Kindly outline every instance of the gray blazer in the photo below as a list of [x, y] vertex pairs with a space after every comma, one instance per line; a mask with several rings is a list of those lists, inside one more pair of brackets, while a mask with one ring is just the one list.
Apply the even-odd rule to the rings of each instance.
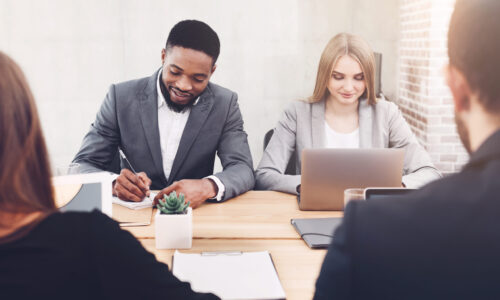
[[[80, 149], [73, 161], [81, 164], [83, 172], [94, 172], [107, 169], [117, 151], [119, 145], [137, 172], [143, 171], [153, 180], [152, 189], [161, 189], [180, 179], [199, 179], [213, 174], [214, 163], [216, 151], [221, 161], [223, 171], [214, 175], [218, 177], [225, 186], [224, 200], [234, 197], [253, 188], [254, 182], [253, 164], [246, 134], [243, 128], [243, 121], [237, 101], [237, 94], [210, 82], [201, 95], [198, 103], [192, 108], [177, 151], [169, 178], [165, 178], [162, 161], [158, 120], [157, 92], [156, 83], [158, 72], [154, 72], [153, 76], [112, 85], [88, 133], [84, 138]], [[121, 167], [128, 167], [123, 161]]]
[[[275, 130], [256, 171], [256, 189], [273, 190], [296, 194], [296, 187], [301, 183], [300, 175], [284, 175], [284, 171], [295, 149], [296, 156], [292, 158], [296, 161], [296, 174], [301, 174], [301, 151], [306, 148], [325, 148], [324, 126], [325, 102], [309, 103], [302, 101], [295, 101], [285, 109], [284, 113]], [[430, 157], [417, 140], [395, 104], [384, 100], [379, 100], [375, 106], [369, 105], [367, 100], [360, 100], [359, 109], [360, 148], [406, 148], [403, 175], [403, 182], [407, 187], [414, 188], [441, 177], [437, 169], [433, 166]]]

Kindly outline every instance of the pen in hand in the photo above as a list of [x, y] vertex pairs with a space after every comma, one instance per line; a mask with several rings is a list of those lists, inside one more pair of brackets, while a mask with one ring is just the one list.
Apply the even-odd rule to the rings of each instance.
[[127, 170], [126, 168], [122, 170], [120, 175], [117, 179], [115, 186], [116, 194], [120, 199], [124, 200], [126, 199], [134, 201], [139, 201], [143, 200], [144, 195], [148, 197], [149, 191], [149, 186], [151, 183], [151, 181], [144, 172], [138, 173], [132, 165], [126, 156], [122, 149], [118, 148], [119, 154], [123, 161], [127, 163], [131, 171]]

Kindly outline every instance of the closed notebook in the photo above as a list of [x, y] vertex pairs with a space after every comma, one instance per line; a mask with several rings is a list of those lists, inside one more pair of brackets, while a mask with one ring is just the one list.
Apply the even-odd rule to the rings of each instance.
[[291, 223], [302, 238], [310, 248], [328, 248], [328, 247], [332, 240], [335, 229], [341, 224], [342, 218], [320, 218], [298, 219], [291, 219]]

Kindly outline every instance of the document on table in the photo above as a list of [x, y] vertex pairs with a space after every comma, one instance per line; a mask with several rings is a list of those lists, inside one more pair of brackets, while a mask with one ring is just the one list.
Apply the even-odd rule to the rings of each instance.
[[173, 267], [172, 272], [179, 280], [190, 282], [192, 289], [198, 292], [210, 292], [215, 294], [223, 299], [286, 299], [285, 293], [279, 280], [274, 264], [268, 251], [258, 252], [204, 252], [200, 254], [192, 254], [182, 253], [175, 251], [173, 258]]
[[157, 193], [155, 192], [151, 192], [149, 197], [146, 197], [143, 201], [139, 202], [134, 202], [124, 201], [118, 198], [113, 196], [113, 211], [112, 215], [115, 220], [119, 222], [121, 227], [132, 226], [146, 226], [151, 224], [151, 221], [153, 209], [153, 200]]
[[112, 215], [113, 219], [120, 223], [120, 226], [124, 227], [141, 226], [146, 226], [151, 224], [153, 209], [152, 207], [148, 207], [141, 209], [133, 210], [117, 204], [113, 204], [112, 211]]
[[154, 198], [157, 194], [156, 192], [150, 192], [150, 195], [139, 202], [127, 201], [122, 200], [115, 196], [113, 196], [113, 203], [126, 207], [130, 209], [135, 209], [133, 210], [141, 209], [153, 206], [153, 202]]

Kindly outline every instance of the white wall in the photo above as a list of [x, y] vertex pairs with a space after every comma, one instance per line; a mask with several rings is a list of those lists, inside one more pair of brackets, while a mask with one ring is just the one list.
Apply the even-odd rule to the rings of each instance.
[[383, 54], [382, 63], [382, 90], [384, 94], [389, 100], [393, 101], [397, 99], [398, 83], [398, 69], [399, 23], [399, 0], [353, 0], [352, 3], [352, 25], [351, 32], [359, 35], [366, 39], [374, 51]]
[[360, 34], [378, 51], [384, 53], [383, 88], [387, 95], [392, 96], [396, 93], [396, 46], [398, 15], [398, 0], [373, 1], [369, 0], [256, 0], [250, 1], [228, 0], [141, 1], [137, 0], [0, 0], [0, 49], [13, 57], [25, 71], [36, 98], [53, 164], [67, 164], [76, 152], [105, 95], [109, 84], [150, 75], [160, 66], [160, 52], [173, 25], [184, 18], [197, 19], [207, 22], [219, 35], [221, 42], [221, 54], [212, 81], [238, 92], [240, 107], [243, 114], [255, 165], [259, 162], [262, 152], [262, 139], [266, 131], [274, 126], [287, 102], [308, 96], [312, 91], [319, 57], [328, 40], [337, 32], [348, 31]]

